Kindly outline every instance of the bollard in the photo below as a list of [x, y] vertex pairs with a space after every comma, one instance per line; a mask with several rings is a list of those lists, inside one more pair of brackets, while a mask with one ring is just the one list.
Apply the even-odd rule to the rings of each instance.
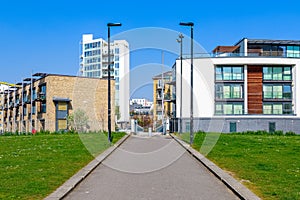
[[153, 128], [149, 127], [148, 132], [149, 137], [152, 137], [152, 129]]

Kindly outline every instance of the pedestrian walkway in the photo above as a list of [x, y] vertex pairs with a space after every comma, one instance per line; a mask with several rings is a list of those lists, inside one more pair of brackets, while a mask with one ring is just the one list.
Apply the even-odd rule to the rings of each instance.
[[152, 137], [131, 136], [103, 162], [64, 199], [80, 200], [85, 199], [94, 200], [98, 199], [127, 200], [153, 199], [161, 200], [192, 199], [209, 200], [213, 199], [220, 200], [224, 200], [239, 199], [227, 187], [189, 154], [174, 140], [169, 136], [156, 135]]

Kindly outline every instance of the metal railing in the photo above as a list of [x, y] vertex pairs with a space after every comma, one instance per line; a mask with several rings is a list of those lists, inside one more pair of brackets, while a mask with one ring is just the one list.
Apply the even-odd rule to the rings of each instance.
[[[194, 54], [194, 58], [205, 58], [230, 57], [272, 57], [291, 58], [300, 58], [300, 53], [290, 53], [279, 51], [261, 51], [263, 52], [252, 53], [254, 52], [240, 53], [200, 53], [196, 53]], [[182, 55], [183, 59], [189, 59], [191, 58], [190, 54], [186, 54]], [[179, 57], [178, 59], [180, 59]]]

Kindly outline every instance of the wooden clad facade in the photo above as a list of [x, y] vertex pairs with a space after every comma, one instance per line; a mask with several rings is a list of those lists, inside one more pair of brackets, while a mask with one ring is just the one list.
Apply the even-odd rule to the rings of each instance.
[[263, 107], [262, 103], [263, 97], [263, 81], [262, 83], [263, 77], [262, 79], [263, 74], [262, 70], [262, 66], [248, 66], [247, 70], [248, 70], [247, 78], [248, 80], [248, 114], [263, 114]]

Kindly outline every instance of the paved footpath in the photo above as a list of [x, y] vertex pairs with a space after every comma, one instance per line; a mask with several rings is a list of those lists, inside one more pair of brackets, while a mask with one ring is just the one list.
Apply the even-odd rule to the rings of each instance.
[[182, 147], [174, 140], [169, 136], [155, 136], [150, 138], [144, 137], [131, 136], [70, 193], [64, 199], [71, 200], [104, 200], [108, 199], [115, 200], [151, 200], [174, 200], [181, 199], [187, 200], [191, 199], [204, 200], [226, 200], [239, 199], [219, 180], [213, 175], [200, 163], [196, 160]]

